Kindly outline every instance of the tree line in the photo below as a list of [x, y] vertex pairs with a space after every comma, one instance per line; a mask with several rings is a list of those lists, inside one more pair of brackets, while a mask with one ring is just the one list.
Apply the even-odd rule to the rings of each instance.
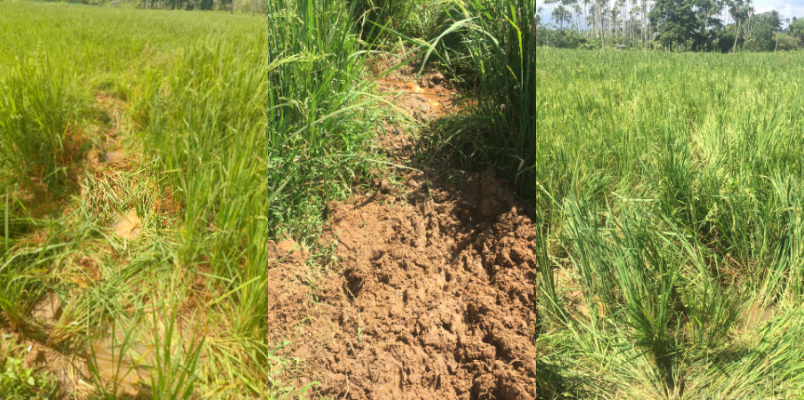
[[[750, 0], [543, 0], [536, 17], [538, 22], [536, 29], [542, 45], [565, 48], [642, 48], [672, 51], [698, 51], [721, 52], [752, 51], [786, 51], [804, 48], [804, 18], [783, 19], [776, 10], [757, 14]], [[214, 10], [255, 14], [267, 12], [269, 0], [76, 0], [80, 3], [122, 5], [148, 9], [200, 10]], [[366, 11], [373, 8], [390, 9], [394, 11], [374, 13], [391, 18], [410, 18], [399, 14], [399, 10], [416, 10], [406, 5], [432, 3], [444, 7], [450, 0], [345, 0], [358, 3], [357, 9]], [[539, 16], [544, 10], [543, 6], [552, 8], [549, 21], [542, 21]], [[377, 21], [384, 25], [386, 21]]]
[[639, 47], [677, 51], [709, 51], [734, 52], [739, 50], [754, 51], [770, 51], [791, 50], [804, 47], [804, 19], [791, 18], [785, 21], [776, 10], [758, 14], [749, 0], [548, 0], [545, 4], [553, 6], [550, 24], [544, 24], [542, 33], [546, 45], [558, 47]]

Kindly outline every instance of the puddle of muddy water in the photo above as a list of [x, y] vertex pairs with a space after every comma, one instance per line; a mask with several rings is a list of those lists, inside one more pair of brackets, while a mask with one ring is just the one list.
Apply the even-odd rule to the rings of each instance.
[[108, 163], [113, 163], [121, 160], [125, 158], [126, 154], [123, 150], [115, 150], [107, 152], [104, 154], [105, 162]]
[[14, 202], [20, 201], [28, 210], [30, 216], [36, 219], [40, 219], [49, 216], [57, 216], [63, 208], [64, 200], [62, 197], [54, 195], [40, 179], [36, 178], [32, 178], [29, 182], [22, 183], [14, 189], [16, 192], [14, 196]]
[[142, 231], [141, 219], [137, 215], [136, 210], [131, 209], [125, 214], [118, 214], [112, 227], [114, 230], [114, 234], [120, 237], [131, 240], [136, 239]]
[[62, 308], [57, 295], [51, 292], [46, 294], [38, 304], [34, 308], [32, 312], [32, 316], [45, 323], [51, 325], [55, 324], [61, 316], [62, 312]]
[[118, 334], [118, 338], [106, 337], [94, 340], [90, 345], [88, 350], [89, 356], [88, 362], [93, 363], [103, 381], [110, 386], [115, 385], [120, 392], [130, 395], [136, 395], [139, 391], [138, 384], [150, 382], [150, 375], [145, 367], [146, 361], [150, 361], [152, 351], [139, 343], [135, 343], [126, 349], [122, 349], [122, 341]]
[[779, 312], [778, 307], [772, 306], [764, 307], [760, 305], [754, 305], [744, 311], [742, 315], [743, 321], [741, 325], [741, 330], [746, 330], [755, 328], [767, 322]]

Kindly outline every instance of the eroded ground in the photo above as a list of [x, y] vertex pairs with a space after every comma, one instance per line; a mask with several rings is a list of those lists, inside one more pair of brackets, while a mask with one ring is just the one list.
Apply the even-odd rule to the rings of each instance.
[[[550, 381], [545, 369], [539, 367], [534, 338], [539, 317], [536, 312], [537, 247], [535, 229], [526, 208], [490, 170], [480, 174], [458, 173], [459, 188], [442, 179], [435, 181], [427, 179], [446, 171], [418, 171], [399, 171], [404, 180], [397, 183], [379, 182], [374, 192], [356, 196], [346, 202], [329, 204], [330, 224], [323, 240], [336, 243], [337, 265], [318, 281], [317, 291], [302, 283], [306, 280], [291, 263], [278, 268], [273, 287], [277, 297], [270, 317], [278, 335], [294, 342], [284, 351], [307, 362], [301, 383], [317, 381], [319, 393], [327, 397], [357, 399], [530, 399], [549, 395], [551, 388], [539, 386], [538, 382]], [[454, 104], [454, 93], [434, 82], [432, 74], [417, 82], [382, 81], [379, 89], [404, 92], [395, 96], [395, 104], [421, 121], [438, 117]], [[412, 139], [396, 130], [383, 140], [399, 162], [420, 168], [408, 158], [414, 153]]]
[[[334, 246], [337, 260], [324, 276], [313, 278], [305, 263], [310, 254], [291, 240], [275, 244], [278, 264], [269, 278], [270, 295], [274, 303], [269, 319], [277, 342], [292, 341], [281, 353], [304, 361], [297, 377], [297, 388], [317, 381], [311, 390], [326, 397], [356, 399], [440, 398], [447, 399], [528, 399], [550, 396], [552, 388], [537, 383], [551, 381], [546, 369], [540, 367], [534, 337], [538, 322], [535, 300], [537, 265], [536, 232], [525, 203], [521, 203], [491, 169], [481, 174], [468, 174], [442, 164], [434, 168], [417, 163], [415, 139], [389, 122], [380, 143], [396, 162], [413, 168], [397, 170], [398, 181], [380, 180], [373, 191], [329, 204], [329, 224], [321, 241]], [[56, 374], [61, 392], [84, 398], [93, 392], [87, 362], [94, 359], [100, 376], [106, 383], [116, 382], [121, 395], [141, 395], [139, 382], [148, 380], [128, 354], [121, 359], [110, 335], [91, 341], [86, 348], [65, 349], [48, 343], [59, 337], [64, 320], [57, 296], [49, 295], [37, 306], [35, 316], [46, 325], [47, 338], [26, 341], [25, 365], [42, 367]], [[110, 127], [101, 133], [104, 152], [94, 150], [87, 154], [86, 166], [96, 182], [81, 192], [91, 207], [103, 209], [101, 192], [123, 198], [127, 192], [121, 173], [131, 170], [131, 160], [138, 156], [124, 151], [120, 139], [123, 103], [112, 96], [98, 96], [98, 103], [110, 118]], [[440, 73], [430, 73], [417, 80], [409, 72], [378, 80], [377, 87], [401, 111], [422, 124], [460, 110], [462, 101]], [[142, 233], [145, 220], [134, 208], [117, 210], [109, 222], [109, 233], [133, 241]], [[99, 279], [95, 260], [88, 258], [77, 261], [94, 279]], [[133, 343], [139, 354], [147, 353], [140, 343]], [[175, 215], [174, 206], [158, 212]]]

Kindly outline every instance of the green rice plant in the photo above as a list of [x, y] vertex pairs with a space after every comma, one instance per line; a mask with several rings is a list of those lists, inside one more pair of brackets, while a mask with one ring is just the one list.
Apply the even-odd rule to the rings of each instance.
[[[801, 142], [804, 129], [804, 102], [782, 81], [793, 79], [795, 88], [804, 84], [795, 73], [800, 55], [772, 58], [761, 55], [728, 56], [693, 54], [669, 55], [643, 52], [607, 53], [536, 49], [531, 67], [538, 86], [526, 103], [535, 106], [525, 119], [533, 122], [531, 131], [515, 128], [526, 123], [500, 113], [512, 104], [486, 96], [484, 87], [500, 87], [487, 68], [476, 68], [480, 96], [476, 114], [449, 134], [458, 149], [482, 169], [492, 165], [534, 203], [551, 254], [542, 269], [564, 268], [579, 283], [590, 315], [579, 317], [570, 310], [552, 321], [560, 339], [578, 341], [567, 345], [544, 339], [561, 352], [569, 379], [575, 372], [585, 376], [579, 387], [597, 396], [614, 387], [632, 396], [685, 397], [690, 387], [707, 384], [700, 371], [711, 373], [732, 357], [741, 357], [743, 326], [751, 323], [746, 308], [782, 309], [799, 301], [801, 268], [799, 184], [802, 174]], [[479, 52], [485, 63], [499, 65], [498, 71], [509, 70], [492, 51]], [[487, 27], [484, 42], [503, 43], [504, 37]], [[556, 296], [547, 294], [546, 301], [560, 301], [566, 289], [556, 282]], [[611, 368], [608, 361], [619, 350], [623, 368]], [[481, 48], [473, 34], [466, 33], [466, 45]], [[791, 374], [795, 365], [781, 362], [780, 367]], [[593, 359], [591, 371], [578, 365]], [[516, 54], [521, 50], [513, 45], [505, 54]], [[610, 334], [623, 336], [615, 340], [603, 339]], [[787, 324], [784, 334], [793, 334]]]
[[[452, 22], [453, 16], [460, 15], [454, 2], [450, 0], [404, 0], [398, 1], [376, 0], [362, 0], [351, 2], [352, 12], [358, 19], [358, 28], [364, 40], [373, 47], [385, 48], [393, 52], [400, 50], [398, 46], [406, 43], [415, 48], [420, 47], [442, 35]], [[438, 39], [433, 45], [442, 50], [438, 55], [449, 57], [449, 46], [455, 46], [459, 44], [457, 35], [448, 35]]]
[[801, 395], [802, 371], [800, 346], [795, 344], [802, 339], [802, 330], [800, 325], [801, 311], [792, 309], [781, 316], [775, 317], [760, 327], [747, 331], [740, 345], [734, 346], [719, 354], [709, 354], [708, 363], [699, 363], [689, 368], [695, 375], [685, 393], [685, 398], [748, 398], [797, 397]]
[[773, 212], [768, 212], [767, 217], [771, 220], [770, 225], [778, 228], [772, 239], [773, 257], [766, 270], [763, 285], [759, 292], [762, 297], [769, 299], [781, 299], [788, 296], [797, 301], [801, 301], [804, 290], [802, 279], [804, 272], [804, 223], [802, 187], [799, 180], [788, 176], [784, 177], [778, 173], [770, 178], [773, 189], [772, 201], [766, 203], [775, 207]]
[[[270, 3], [273, 25], [260, 18], [203, 13], [122, 10], [35, 3], [0, 3], [0, 31], [0, 83], [5, 84], [17, 75], [41, 75], [42, 84], [22, 80], [20, 93], [56, 81], [69, 106], [63, 114], [55, 101], [52, 118], [65, 114], [72, 134], [74, 128], [101, 157], [79, 169], [82, 157], [71, 157], [76, 165], [58, 165], [51, 184], [67, 189], [53, 211], [43, 215], [21, 186], [26, 179], [46, 188], [34, 177], [21, 176], [8, 162], [0, 166], [0, 181], [9, 183], [2, 199], [3, 237], [0, 277], [3, 318], [57, 351], [78, 348], [109, 326], [132, 326], [132, 315], [145, 315], [161, 302], [209, 308], [192, 324], [161, 318], [153, 324], [175, 333], [157, 338], [160, 361], [139, 390], [164, 398], [204, 395], [219, 398], [258, 396], [268, 398], [296, 392], [291, 381], [280, 382], [277, 376], [292, 365], [273, 352], [280, 346], [267, 337], [270, 327], [265, 326], [266, 274], [277, 260], [272, 242], [291, 237], [310, 242], [320, 230], [327, 201], [343, 198], [375, 168], [372, 129], [378, 115], [370, 106], [373, 96], [361, 81], [365, 56], [345, 2], [275, 2]], [[117, 214], [134, 208], [142, 222], [142, 235], [133, 239], [116, 238], [110, 226]], [[31, 313], [46, 293], [58, 293], [63, 317], [45, 324]], [[114, 358], [129, 357], [119, 346], [139, 351], [148, 317], [114, 344]], [[101, 397], [114, 398], [120, 391], [96, 370], [94, 385]], [[125, 158], [118, 163], [104, 163], [103, 154], [122, 144]], [[218, 329], [211, 346], [197, 346], [212, 324]], [[207, 301], [195, 292], [198, 279], [207, 282], [203, 290], [219, 301]], [[122, 107], [118, 115], [107, 112], [108, 104]], [[62, 162], [46, 150], [37, 156]], [[48, 59], [47, 69], [32, 62]], [[45, 110], [32, 107], [31, 115]], [[59, 393], [69, 398], [79, 393]], [[219, 183], [232, 178], [230, 186]]]
[[[154, 352], [154, 369], [151, 373], [151, 384], [150, 388], [154, 399], [190, 399], [194, 394], [195, 383], [198, 377], [197, 372], [199, 360], [204, 344], [204, 338], [197, 339], [194, 333], [182, 332], [180, 337], [174, 338], [177, 317], [176, 310], [172, 309], [168, 320], [166, 324], [164, 338], [159, 335], [155, 335]], [[154, 313], [154, 325], [157, 325], [156, 315]], [[177, 339], [177, 343], [173, 343]]]
[[[567, 249], [580, 277], [585, 300], [593, 311], [590, 315], [592, 322], [609, 323], [627, 329], [619, 331], [628, 338], [629, 344], [652, 360], [662, 396], [676, 396], [689, 380], [687, 364], [701, 353], [719, 351], [729, 346], [730, 337], [739, 320], [740, 302], [734, 290], [722, 288], [710, 271], [711, 256], [704, 247], [690, 240], [684, 229], [674, 226], [669, 220], [656, 217], [655, 213], [662, 211], [662, 205], [640, 205], [636, 203], [622, 205], [614, 218], [599, 222], [585, 203], [567, 200], [569, 220], [565, 226]], [[575, 323], [567, 320], [566, 325], [572, 327]]]
[[56, 74], [47, 63], [37, 65], [30, 60], [11, 67], [0, 82], [0, 116], [0, 150], [4, 169], [20, 177], [32, 178], [40, 181], [57, 194], [62, 194], [62, 184], [67, 174], [64, 169], [75, 155], [70, 147], [75, 146], [70, 135], [75, 135], [76, 131], [70, 120], [74, 115], [76, 104], [75, 99], [70, 97], [64, 76]]
[[275, 258], [269, 241], [286, 235], [307, 240], [319, 230], [326, 202], [344, 197], [353, 183], [365, 178], [373, 165], [370, 132], [377, 115], [368, 107], [373, 101], [360, 80], [366, 55], [362, 50], [345, 2], [319, 0], [315, 1], [275, 1], [268, 4], [268, 32], [234, 41], [213, 39], [193, 47], [168, 70], [151, 70], [141, 106], [147, 116], [144, 139], [151, 152], [149, 156], [171, 185], [183, 205], [182, 264], [190, 264], [204, 258], [220, 281], [236, 292], [239, 334], [255, 335], [263, 329], [266, 272]]
[[19, 330], [32, 327], [32, 322], [29, 316], [47, 290], [47, 266], [64, 251], [66, 246], [60, 243], [53, 243], [49, 241], [39, 246], [33, 246], [13, 253], [9, 252], [3, 258], [0, 267], [0, 307], [6, 320], [14, 329]]
[[138, 324], [142, 317], [138, 316], [129, 324], [124, 323], [122, 318], [112, 321], [111, 331], [102, 333], [108, 338], [99, 338], [89, 346], [88, 367], [100, 397], [106, 399], [114, 399], [125, 395], [125, 386], [130, 382], [143, 361], [142, 356], [132, 361], [131, 353], [136, 346], [137, 337], [134, 329]]
[[[536, 145], [536, 135], [539, 100], [537, 95], [538, 71], [536, 67], [536, 44], [537, 6], [532, 0], [478, 1], [460, 2], [462, 17], [472, 23], [467, 25], [465, 39], [466, 43], [464, 60], [455, 61], [467, 63], [477, 75], [480, 84], [478, 96], [483, 100], [477, 102], [479, 121], [489, 133], [483, 138], [488, 141], [487, 146], [475, 148], [491, 159], [510, 159], [498, 166], [508, 175], [518, 175], [521, 171], [516, 168], [508, 169], [507, 165], [521, 165], [526, 169], [536, 161], [530, 149]], [[529, 176], [521, 176], [522, 185], [532, 194], [536, 189], [529, 181]]]
[[[585, 257], [579, 263], [586, 272], [585, 276], [601, 274], [601, 279], [612, 278], [608, 306], [618, 304], [621, 309], [614, 312], [622, 312], [622, 320], [633, 329], [632, 337], [633, 345], [651, 354], [658, 370], [669, 388], [674, 385], [672, 371], [675, 354], [675, 341], [672, 334], [678, 319], [673, 312], [680, 302], [678, 290], [681, 277], [677, 259], [672, 247], [665, 238], [652, 232], [645, 217], [640, 212], [624, 211], [623, 219], [612, 223], [611, 227], [606, 227], [603, 239], [597, 234], [593, 236], [598, 245], [576, 255]], [[600, 296], [608, 296], [587, 286], [586, 292]], [[582, 244], [583, 238], [574, 238], [577, 246]], [[596, 259], [600, 264], [588, 264], [589, 259]]]
[[685, 314], [683, 320], [685, 325], [683, 334], [687, 347], [698, 350], [709, 351], [713, 349], [719, 350], [728, 347], [732, 332], [741, 319], [740, 294], [746, 291], [733, 287], [722, 288], [718, 276], [711, 273], [712, 256], [704, 254], [707, 250], [686, 240], [681, 240], [679, 245], [683, 250], [690, 268], [683, 271], [682, 280], [679, 290]]
[[[188, 399], [195, 395], [195, 384], [198, 377], [198, 362], [203, 350], [204, 339], [196, 337], [193, 330], [181, 331], [177, 324], [177, 314], [175, 308], [166, 305], [168, 314], [164, 316], [166, 320], [162, 321], [158, 312], [151, 313], [151, 321], [146, 321], [141, 311], [129, 318], [120, 315], [112, 321], [110, 333], [104, 338], [96, 339], [90, 347], [89, 362], [90, 372], [102, 398], [117, 398], [136, 389], [141, 395], [147, 395], [155, 399]], [[154, 343], [144, 344], [143, 336], [151, 336]], [[153, 329], [151, 335], [142, 335], [142, 331], [148, 328]]]
[[353, 15], [358, 18], [358, 22], [361, 28], [362, 37], [369, 42], [376, 42], [378, 38], [384, 31], [379, 27], [398, 30], [401, 26], [408, 18], [414, 6], [417, 2], [413, 1], [373, 0], [359, 0], [350, 2], [353, 9]]

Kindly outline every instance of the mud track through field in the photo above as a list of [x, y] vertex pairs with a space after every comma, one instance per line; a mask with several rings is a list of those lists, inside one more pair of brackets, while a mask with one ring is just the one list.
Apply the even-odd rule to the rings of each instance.
[[[303, 283], [299, 265], [290, 263], [277, 267], [272, 282], [275, 303], [270, 316], [278, 337], [294, 342], [283, 351], [306, 361], [301, 383], [318, 381], [317, 392], [326, 397], [352, 399], [529, 399], [553, 396], [548, 372], [540, 366], [534, 341], [537, 328], [536, 295], [537, 263], [536, 230], [523, 205], [491, 170], [480, 174], [461, 173], [459, 187], [426, 180], [444, 171], [400, 172], [405, 181], [395, 186], [383, 181], [375, 192], [357, 196], [343, 203], [330, 203], [330, 224], [324, 239], [337, 243], [338, 265], [319, 281], [315, 292]], [[396, 105], [422, 120], [443, 115], [442, 109], [428, 110], [434, 98], [448, 109], [452, 101], [450, 91], [432, 82], [443, 78], [430, 76], [415, 87], [429, 86], [428, 90], [412, 90], [397, 97]], [[396, 161], [422, 169], [408, 158], [414, 153], [412, 139], [397, 131], [381, 140], [400, 158]], [[380, 89], [409, 88], [409, 84], [388, 81], [380, 83]]]

